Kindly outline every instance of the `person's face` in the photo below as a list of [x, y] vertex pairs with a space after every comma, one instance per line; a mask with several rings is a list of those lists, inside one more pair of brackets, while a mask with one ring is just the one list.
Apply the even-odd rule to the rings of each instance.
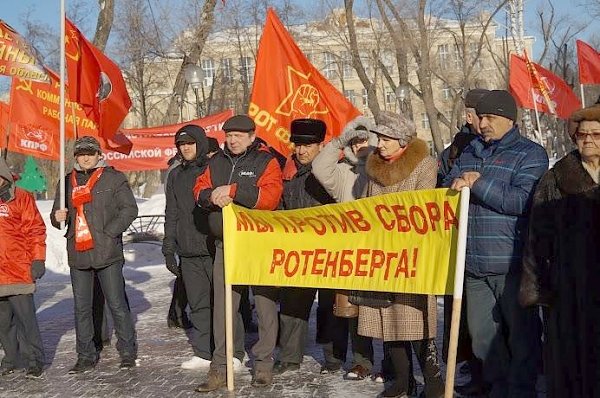
[[581, 156], [584, 161], [594, 157], [600, 157], [600, 122], [596, 121], [581, 121], [577, 131], [575, 134], [576, 145]]
[[355, 140], [351, 145], [351, 149], [354, 155], [358, 156], [359, 151], [363, 148], [368, 148], [368, 140], [366, 139], [362, 140]]
[[310, 164], [314, 159], [323, 147], [323, 143], [313, 143], [309, 144], [296, 144], [294, 150], [296, 158], [300, 164], [305, 165]]
[[83, 154], [75, 156], [76, 163], [80, 166], [82, 170], [90, 170], [96, 167], [102, 157], [102, 155], [98, 152], [92, 154]]
[[178, 147], [180, 152], [185, 161], [191, 161], [195, 159], [197, 154], [197, 147], [196, 142], [183, 142], [178, 145]]
[[249, 133], [247, 132], [231, 131], [226, 133], [226, 145], [230, 152], [235, 155], [241, 154], [254, 142], [255, 138], [254, 132]]
[[378, 142], [377, 147], [381, 156], [385, 157], [390, 156], [397, 152], [401, 147], [399, 141], [396, 139], [382, 135], [378, 135]]
[[466, 108], [465, 115], [465, 119], [467, 123], [471, 125], [473, 129], [477, 134], [481, 134], [480, 125], [480, 118], [478, 117], [474, 108]]
[[513, 126], [513, 121], [507, 118], [501, 116], [490, 114], [483, 114], [479, 115], [480, 121], [479, 126], [481, 134], [485, 142], [488, 142], [496, 140], [500, 140]]

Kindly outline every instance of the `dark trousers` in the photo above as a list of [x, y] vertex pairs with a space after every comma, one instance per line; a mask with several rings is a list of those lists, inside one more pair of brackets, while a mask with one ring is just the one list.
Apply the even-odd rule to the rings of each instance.
[[177, 277], [174, 282], [172, 298], [170, 306], [168, 315], [168, 319], [174, 322], [178, 322], [182, 324], [187, 317], [186, 310], [187, 304], [188, 306], [188, 301], [184, 283], [182, 277]]
[[416, 341], [394, 341], [386, 342], [390, 358], [394, 368], [395, 376], [395, 385], [398, 391], [407, 394], [409, 393], [412, 375], [412, 349], [415, 352], [425, 381], [425, 396], [435, 398], [442, 396], [445, 390], [440, 367], [438, 360], [438, 354], [434, 339], [428, 339]]
[[537, 396], [536, 387], [538, 365], [541, 355], [541, 322], [536, 308], [523, 309], [518, 302], [518, 294], [520, 283], [520, 275], [509, 274], [475, 278], [467, 275], [465, 279], [466, 294], [468, 299], [467, 306], [468, 325], [472, 338], [473, 353], [483, 362], [483, 378], [493, 387], [489, 397], [529, 398]]
[[184, 289], [187, 293], [187, 298], [190, 308], [190, 317], [193, 327], [191, 334], [191, 343], [195, 355], [204, 359], [211, 360], [214, 347], [212, 328], [212, 298], [213, 292], [212, 288], [213, 278], [213, 259], [209, 256], [198, 256], [194, 257], [180, 257], [182, 277], [185, 286]]
[[72, 268], [70, 270], [74, 301], [76, 340], [76, 348], [79, 358], [89, 361], [98, 361], [98, 352], [93, 340], [94, 336], [93, 317], [93, 296], [94, 272], [97, 273], [100, 284], [113, 319], [117, 341], [116, 347], [120, 354], [121, 358], [137, 358], [137, 346], [135, 329], [125, 294], [125, 284], [122, 272], [123, 264], [114, 264], [98, 270], [87, 269], [83, 270]]
[[[32, 294], [23, 294], [0, 298], [0, 342], [4, 349], [5, 355], [2, 361], [2, 367], [9, 368], [14, 368], [17, 366], [19, 350], [20, 351], [27, 367], [43, 367], [45, 361], [43, 345], [36, 316], [36, 310]], [[17, 334], [21, 337], [17, 340]]]
[[335, 300], [335, 290], [331, 289], [319, 289], [318, 294], [317, 321], [317, 342], [323, 345], [323, 350], [326, 363], [333, 364], [343, 364], [346, 358], [348, 343], [348, 318], [336, 317], [333, 313], [333, 308]]

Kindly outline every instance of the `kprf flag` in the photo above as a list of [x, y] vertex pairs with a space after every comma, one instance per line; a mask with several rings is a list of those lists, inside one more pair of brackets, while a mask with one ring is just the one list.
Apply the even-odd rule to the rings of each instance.
[[273, 10], [269, 8], [263, 33], [259, 44], [251, 100], [248, 113], [255, 121], [257, 128], [257, 135], [263, 139], [272, 147], [280, 153], [287, 156], [292, 152], [293, 145], [290, 141], [290, 122], [297, 118], [311, 118], [323, 120], [327, 126], [326, 141], [340, 134], [345, 124], [361, 114], [308, 60], [294, 41]]
[[0, 18], [0, 74], [25, 79], [39, 81], [48, 81], [49, 78], [46, 70], [35, 55], [35, 50], [10, 26]]
[[579, 74], [579, 80], [581, 84], [600, 84], [600, 53], [586, 43], [580, 40], [576, 40], [577, 50]]
[[131, 103], [121, 71], [117, 65], [85, 38], [72, 22], [66, 19], [66, 43], [65, 47], [69, 89], [69, 96], [79, 103], [83, 105], [98, 124], [98, 135], [107, 139], [111, 138], [117, 131], [131, 107]]
[[[541, 91], [539, 85], [534, 83], [531, 73], [526, 60], [522, 57], [512, 54], [510, 59], [509, 80], [509, 89], [514, 96], [519, 106], [524, 108], [533, 109], [537, 108], [540, 112], [552, 113], [550, 109], [554, 109], [556, 113], [560, 118], [567, 119], [573, 112], [581, 107], [581, 103], [570, 87], [560, 78], [548, 70], [537, 64], [531, 62], [529, 66], [534, 68], [539, 80], [547, 90], [547, 100]], [[531, 90], [533, 87], [533, 97]]]
[[[57, 160], [59, 156], [59, 120], [60, 116], [59, 103], [59, 80], [56, 74], [48, 69], [49, 83], [13, 78], [11, 87], [9, 120], [10, 124], [10, 133], [8, 149], [15, 152], [31, 155], [38, 158]], [[79, 135], [91, 135], [96, 134], [96, 124], [92, 119], [88, 118], [82, 106], [67, 99], [65, 105], [65, 133], [67, 138], [74, 138], [76, 129]]]

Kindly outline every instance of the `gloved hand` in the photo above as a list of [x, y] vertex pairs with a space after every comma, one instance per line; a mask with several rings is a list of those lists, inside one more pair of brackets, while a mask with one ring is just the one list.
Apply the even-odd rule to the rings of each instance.
[[35, 260], [32, 262], [31, 269], [31, 275], [33, 280], [37, 280], [41, 278], [45, 273], [46, 270], [45, 265], [45, 261], [43, 260]]
[[171, 255], [165, 255], [165, 258], [166, 268], [177, 277], [181, 277], [181, 270], [174, 255], [170, 254]]

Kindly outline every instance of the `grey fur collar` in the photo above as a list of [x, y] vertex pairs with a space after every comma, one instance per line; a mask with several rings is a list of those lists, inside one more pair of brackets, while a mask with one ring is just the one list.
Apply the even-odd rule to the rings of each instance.
[[390, 163], [380, 157], [378, 151], [376, 151], [368, 156], [366, 164], [366, 170], [368, 177], [377, 183], [383, 186], [390, 186], [398, 183], [404, 180], [409, 176], [422, 160], [429, 156], [429, 148], [426, 142], [415, 137], [408, 145], [401, 157]]

